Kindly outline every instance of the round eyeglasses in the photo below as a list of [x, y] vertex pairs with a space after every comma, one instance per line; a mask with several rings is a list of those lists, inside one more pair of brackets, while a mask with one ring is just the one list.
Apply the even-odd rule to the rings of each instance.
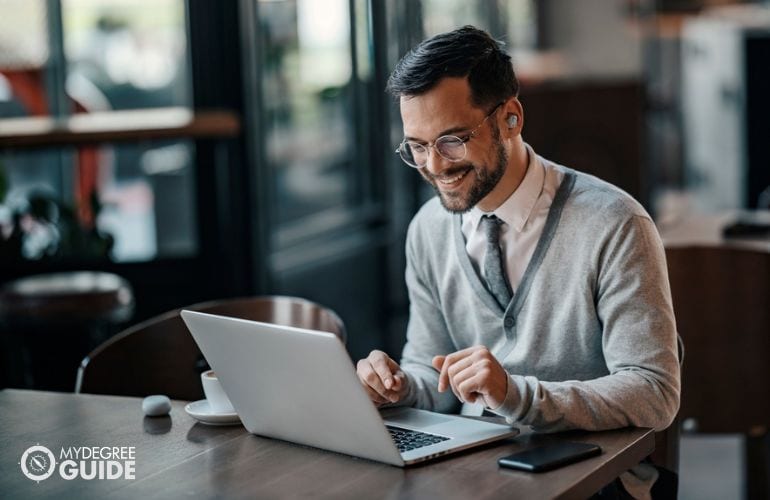
[[417, 142], [404, 139], [395, 151], [408, 166], [415, 168], [422, 168], [426, 166], [430, 154], [429, 152], [430, 148], [435, 148], [437, 153], [443, 158], [451, 162], [458, 162], [463, 160], [467, 154], [467, 150], [466, 143], [474, 137], [480, 128], [497, 110], [505, 101], [502, 101], [493, 108], [476, 127], [463, 137], [459, 137], [454, 135], [445, 135], [438, 138], [432, 143], [424, 144]]

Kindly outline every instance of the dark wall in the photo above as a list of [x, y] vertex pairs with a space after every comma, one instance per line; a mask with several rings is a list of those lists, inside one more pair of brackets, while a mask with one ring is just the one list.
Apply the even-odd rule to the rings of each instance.
[[643, 166], [643, 120], [644, 90], [641, 82], [632, 80], [614, 81], [569, 81], [523, 85], [520, 98], [524, 109], [523, 137], [539, 154], [552, 161], [594, 175], [623, 189], [645, 205], [649, 202], [648, 186], [644, 183]]

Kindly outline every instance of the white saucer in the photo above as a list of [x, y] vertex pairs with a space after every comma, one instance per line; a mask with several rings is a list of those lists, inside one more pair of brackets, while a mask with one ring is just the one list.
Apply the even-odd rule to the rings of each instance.
[[208, 400], [204, 399], [187, 404], [184, 409], [193, 418], [205, 424], [212, 425], [226, 425], [241, 424], [241, 421], [236, 412], [220, 413], [216, 413], [211, 410]]

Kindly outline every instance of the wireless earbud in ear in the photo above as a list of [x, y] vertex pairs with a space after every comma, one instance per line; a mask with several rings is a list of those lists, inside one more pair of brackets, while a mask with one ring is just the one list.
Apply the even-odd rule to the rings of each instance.
[[518, 116], [514, 114], [510, 116], [507, 120], [507, 121], [509, 128], [515, 128], [518, 123]]

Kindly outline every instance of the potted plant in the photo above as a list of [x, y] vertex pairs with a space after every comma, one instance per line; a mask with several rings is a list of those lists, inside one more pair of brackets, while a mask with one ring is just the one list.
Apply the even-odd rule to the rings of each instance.
[[[77, 217], [75, 209], [48, 193], [34, 188], [22, 196], [8, 197], [10, 189], [7, 173], [0, 162], [0, 260], [7, 262], [26, 260], [59, 259], [66, 258], [109, 258], [110, 252], [114, 244], [114, 237], [101, 231], [94, 225], [90, 228], [84, 226]], [[92, 213], [97, 215], [102, 207], [95, 192], [90, 199]]]

